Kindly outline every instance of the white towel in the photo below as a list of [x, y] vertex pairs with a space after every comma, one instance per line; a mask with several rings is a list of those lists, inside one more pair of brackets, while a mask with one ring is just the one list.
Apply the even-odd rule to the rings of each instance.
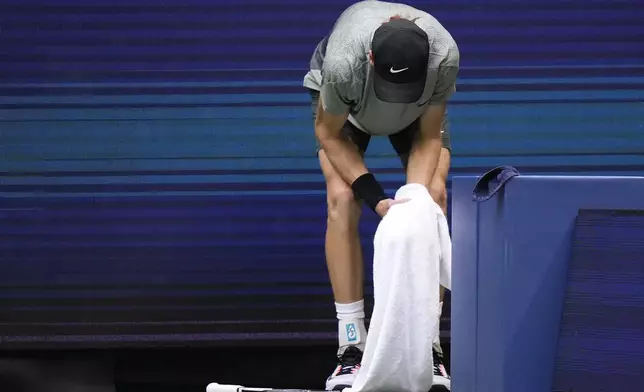
[[393, 206], [379, 224], [374, 239], [374, 297], [375, 302], [361, 367], [351, 388], [346, 388], [344, 392], [380, 392], [385, 391], [408, 392], [428, 392], [432, 385], [433, 377], [432, 343], [438, 330], [439, 314], [439, 284], [451, 289], [451, 244], [446, 219], [440, 208], [431, 197], [425, 186], [418, 184], [409, 184], [400, 188], [396, 194], [396, 199], [411, 199], [407, 202]]

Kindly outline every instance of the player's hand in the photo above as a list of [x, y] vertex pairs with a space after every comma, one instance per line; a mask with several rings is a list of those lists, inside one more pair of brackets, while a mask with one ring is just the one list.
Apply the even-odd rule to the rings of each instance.
[[406, 202], [410, 200], [408, 199], [401, 199], [397, 200], [391, 199], [384, 199], [379, 202], [376, 207], [376, 211], [381, 218], [385, 216], [389, 210], [393, 205], [405, 203]]

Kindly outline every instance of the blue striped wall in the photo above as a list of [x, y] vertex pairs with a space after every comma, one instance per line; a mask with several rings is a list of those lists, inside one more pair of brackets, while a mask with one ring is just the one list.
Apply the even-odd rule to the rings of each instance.
[[[323, 254], [325, 213], [323, 180], [317, 165], [308, 96], [300, 85], [314, 46], [350, 1], [240, 0], [119, 0], [90, 2], [82, 0], [2, 0], [0, 12], [0, 347], [89, 346], [177, 343], [211, 344], [332, 339], [336, 327]], [[462, 69], [450, 111], [453, 146], [453, 174], [477, 174], [497, 164], [512, 164], [529, 173], [644, 175], [644, 7], [640, 1], [528, 1], [438, 0], [408, 2], [435, 15], [459, 43]], [[404, 179], [387, 141], [375, 139], [366, 160], [393, 192]], [[361, 227], [368, 267], [375, 220], [368, 212]]]

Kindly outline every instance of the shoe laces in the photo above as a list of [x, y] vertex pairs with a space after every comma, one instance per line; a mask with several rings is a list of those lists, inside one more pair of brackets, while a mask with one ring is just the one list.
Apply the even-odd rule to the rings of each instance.
[[348, 346], [342, 353], [338, 355], [340, 370], [339, 374], [342, 374], [352, 372], [359, 368], [361, 363], [363, 354], [361, 350], [353, 346]]
[[443, 371], [444, 367], [443, 357], [441, 353], [437, 352], [436, 350], [432, 350], [433, 354], [433, 362], [434, 374], [438, 374], [442, 376], [446, 376], [445, 372]]

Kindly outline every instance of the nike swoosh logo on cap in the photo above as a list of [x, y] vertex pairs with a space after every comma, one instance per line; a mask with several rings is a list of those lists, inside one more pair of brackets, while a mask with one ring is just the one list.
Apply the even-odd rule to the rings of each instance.
[[390, 69], [390, 73], [394, 74], [402, 72], [409, 69], [408, 67], [396, 70], [392, 67]]

